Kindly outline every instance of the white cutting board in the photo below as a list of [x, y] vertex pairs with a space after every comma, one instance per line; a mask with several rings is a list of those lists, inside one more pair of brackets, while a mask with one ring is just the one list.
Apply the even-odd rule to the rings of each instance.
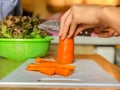
[[[85, 86], [85, 85], [87, 86], [91, 86], [93, 85], [100, 86], [104, 85], [103, 86], [107, 85], [108, 86], [114, 85], [112, 86], [117, 85], [120, 83], [116, 80], [110, 75], [101, 68], [95, 61], [91, 60], [76, 60], [75, 63], [73, 63], [76, 67], [76, 68], [73, 74], [68, 77], [58, 76], [60, 75], [48, 76], [46, 75], [38, 72], [30, 71], [26, 71], [26, 68], [29, 63], [33, 63], [34, 61], [34, 59], [29, 59], [31, 60], [28, 60], [15, 70], [12, 72], [7, 76], [3, 79], [1, 80], [0, 85], [2, 82], [3, 86], [5, 83], [12, 85], [11, 84], [15, 85], [19, 85], [19, 84], [23, 86], [37, 86], [35, 85], [40, 86], [40, 85], [43, 86], [61, 86], [59, 85], [66, 86], [82, 86], [80, 85]], [[41, 81], [37, 81], [40, 79], [41, 79]]]

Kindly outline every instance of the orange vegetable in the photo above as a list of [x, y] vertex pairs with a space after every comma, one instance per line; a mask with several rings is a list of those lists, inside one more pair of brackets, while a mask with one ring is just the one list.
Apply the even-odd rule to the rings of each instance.
[[43, 59], [38, 57], [37, 59], [36, 57], [36, 62], [41, 63], [43, 65], [50, 66], [59, 67], [66, 68], [72, 70], [76, 69], [75, 68], [75, 66], [71, 65], [69, 65], [61, 63], [54, 61], [53, 61], [48, 60], [50, 61], [46, 60]]
[[37, 62], [38, 62], [39, 59], [39, 63], [33, 63], [29, 64], [26, 69], [26, 70], [31, 71], [35, 71], [40, 72], [49, 76], [56, 74], [64, 76], [70, 76], [68, 75], [72, 74], [73, 70], [74, 72], [75, 66], [65, 64], [54, 61], [48, 61], [41, 58], [37, 58]]
[[47, 75], [50, 76], [54, 75], [56, 70], [55, 68], [51, 67], [41, 67], [43, 68], [38, 68], [37, 71]]
[[72, 63], [74, 60], [74, 38], [67, 38], [64, 40], [59, 39], [58, 52], [58, 60], [57, 58], [58, 62], [68, 64]]
[[59, 67], [64, 68], [71, 70], [74, 70], [75, 68], [75, 66], [69, 65], [64, 64], [56, 62], [42, 62], [41, 64], [48, 66], [57, 67], [55, 68]]
[[31, 71], [35, 71], [40, 72], [49, 76], [56, 74], [64, 76], [68, 76], [74, 71], [68, 68], [60, 67], [55, 67], [51, 65], [49, 66], [47, 66], [43, 64], [42, 65], [40, 64], [29, 64], [27, 68], [26, 69], [26, 70]]
[[56, 61], [52, 61], [45, 59], [37, 57], [35, 60], [35, 61], [39, 63], [44, 62], [54, 62]]
[[26, 70], [35, 71], [39, 69], [40, 68], [47, 67], [49, 66], [45, 66], [41, 64], [30, 63], [32, 64], [29, 64], [26, 69]]
[[65, 68], [57, 68], [56, 70], [56, 74], [64, 76], [70, 76], [68, 75], [72, 74], [73, 71]]
[[56, 68], [42, 65], [40, 64], [29, 64], [27, 68], [26, 69], [26, 70], [31, 71], [37, 71], [47, 75], [50, 76], [54, 74], [55, 74]]

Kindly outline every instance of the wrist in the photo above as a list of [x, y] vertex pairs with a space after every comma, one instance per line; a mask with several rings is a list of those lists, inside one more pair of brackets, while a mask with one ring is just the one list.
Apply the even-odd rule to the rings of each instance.
[[97, 17], [100, 23], [102, 23], [106, 25], [106, 23], [109, 27], [109, 19], [107, 13], [107, 11], [108, 13], [110, 9], [115, 7], [111, 5], [104, 5], [102, 6], [101, 6], [97, 12]]
[[120, 24], [119, 26], [120, 20], [118, 17], [120, 16], [120, 8], [113, 6], [104, 6], [100, 9], [99, 9], [97, 14], [99, 15], [97, 15], [100, 22], [104, 24], [105, 24], [113, 29], [120, 34], [120, 29], [119, 31], [120, 27]]

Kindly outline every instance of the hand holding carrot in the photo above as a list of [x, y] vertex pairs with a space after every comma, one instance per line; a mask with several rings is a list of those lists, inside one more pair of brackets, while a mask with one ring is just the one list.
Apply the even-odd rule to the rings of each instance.
[[[120, 25], [119, 22], [120, 24], [120, 19], [118, 18], [120, 15], [120, 8], [118, 7], [116, 7], [108, 5], [91, 5], [83, 4], [81, 5], [73, 5], [69, 10], [65, 12], [63, 16], [61, 18], [60, 32], [59, 35], [63, 41], [66, 38], [70, 38], [76, 36], [81, 32], [86, 29], [93, 28], [96, 30], [94, 31], [93, 29], [93, 32], [97, 34], [99, 37], [99, 33], [101, 37], [109, 37], [117, 35], [115, 34], [120, 35], [120, 28], [119, 30]], [[112, 28], [112, 31], [109, 31], [105, 29], [109, 27]]]

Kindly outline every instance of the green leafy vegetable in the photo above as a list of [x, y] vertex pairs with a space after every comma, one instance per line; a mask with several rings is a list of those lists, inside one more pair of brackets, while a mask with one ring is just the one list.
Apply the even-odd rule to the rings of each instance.
[[7, 29], [6, 25], [1, 25], [1, 31], [2, 29], [1, 33], [2, 33], [4, 37], [9, 38], [11, 38], [11, 36], [7, 33]]
[[6, 16], [3, 20], [3, 21], [0, 22], [0, 38], [9, 38], [20, 39], [35, 38], [43, 38], [49, 35], [45, 30], [42, 30], [38, 28], [39, 20], [40, 19], [30, 17], [28, 16], [8, 16], [7, 18]]

